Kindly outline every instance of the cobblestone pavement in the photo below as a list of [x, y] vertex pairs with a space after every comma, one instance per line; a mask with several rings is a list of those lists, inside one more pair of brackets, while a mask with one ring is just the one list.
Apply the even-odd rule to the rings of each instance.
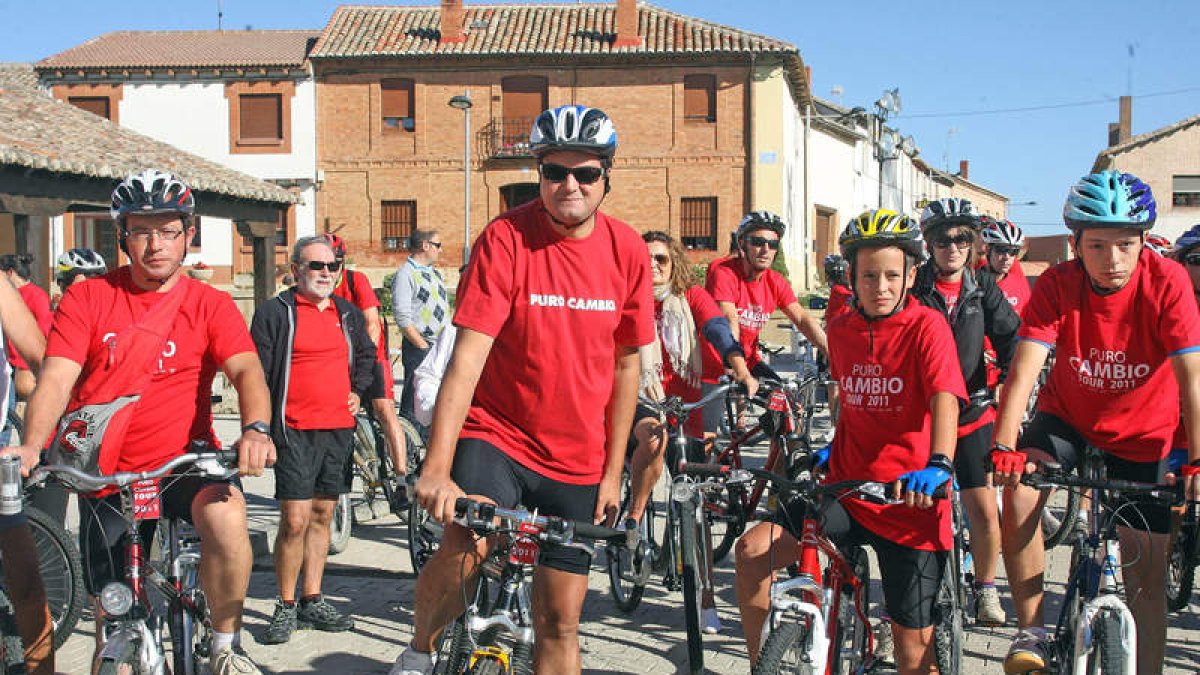
[[[341, 635], [300, 630], [287, 645], [267, 646], [256, 643], [270, 618], [276, 591], [271, 559], [264, 546], [273, 540], [275, 527], [272, 477], [245, 480], [251, 512], [251, 526], [259, 551], [246, 608], [245, 648], [267, 673], [329, 673], [348, 674], [386, 673], [411, 633], [414, 583], [400, 521], [391, 515], [354, 526], [354, 539], [346, 551], [329, 559], [323, 591], [336, 606], [355, 615], [356, 627]], [[581, 630], [583, 668], [587, 673], [684, 673], [686, 644], [680, 594], [669, 594], [652, 584], [639, 610], [628, 616], [618, 613], [608, 594], [606, 576], [597, 570], [592, 573]], [[719, 635], [706, 638], [706, 667], [712, 673], [748, 673], [748, 661], [735, 606], [732, 559], [728, 559], [717, 568], [718, 603], [725, 630]], [[1194, 603], [1188, 612], [1171, 617], [1166, 673], [1181, 674], [1200, 673], [1200, 603]], [[967, 628], [964, 673], [997, 673], [1015, 629], [1011, 626], [997, 629]], [[88, 618], [59, 653], [58, 668], [63, 673], [87, 673], [94, 635]], [[1054, 550], [1048, 574], [1054, 592], [1060, 592], [1066, 565], [1065, 549]], [[236, 429], [236, 422], [219, 423], [218, 431], [226, 440]], [[1001, 569], [1001, 597], [1008, 597]], [[883, 597], [877, 583], [871, 597]], [[873, 562], [872, 578], [878, 579], [878, 565]]]

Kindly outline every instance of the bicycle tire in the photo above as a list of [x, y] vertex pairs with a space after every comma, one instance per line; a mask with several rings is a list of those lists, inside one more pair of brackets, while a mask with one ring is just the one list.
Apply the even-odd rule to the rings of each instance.
[[25, 657], [24, 646], [18, 628], [14, 610], [6, 593], [0, 590], [0, 675], [11, 675], [28, 673]]
[[1069, 542], [1071, 533], [1075, 530], [1078, 518], [1081, 495], [1078, 490], [1068, 489], [1061, 489], [1051, 495], [1050, 499], [1054, 499], [1059, 493], [1065, 493], [1065, 503], [1062, 507], [1048, 503], [1043, 508], [1043, 517], [1049, 516], [1058, 522], [1058, 527], [1043, 531], [1045, 541], [1044, 545], [1047, 550]]
[[939, 672], [948, 675], [957, 675], [961, 674], [963, 622], [963, 613], [960, 603], [961, 593], [959, 572], [962, 568], [956, 547], [951, 549], [942, 570], [942, 577], [938, 586], [933, 610], [934, 632], [933, 636], [935, 659]]
[[358, 479], [358, 489], [362, 495], [362, 500], [373, 520], [376, 512], [375, 503], [381, 495], [388, 506], [387, 511], [391, 510], [391, 490], [387, 482], [386, 469], [383, 461], [389, 457], [377, 423], [369, 414], [365, 413], [356, 416], [356, 429], [352, 440], [353, 470]]
[[407, 541], [411, 565], [414, 574], [419, 574], [421, 570], [433, 556], [439, 546], [442, 530], [442, 526], [431, 518], [429, 514], [416, 499], [411, 499], [407, 516]]
[[721, 493], [721, 497], [713, 501], [706, 501], [710, 506], [706, 511], [711, 523], [715, 524], [719, 522], [723, 524], [724, 528], [719, 535], [714, 535], [714, 543], [712, 557], [713, 564], [718, 564], [728, 556], [737, 540], [745, 530], [747, 520], [744, 507], [744, 490], [741, 486], [727, 489]]
[[472, 650], [471, 640], [460, 617], [456, 619], [445, 629], [438, 652], [436, 672], [440, 675], [461, 675], [468, 665]]
[[[839, 606], [839, 615], [834, 634], [832, 661], [829, 671], [834, 675], [845, 673], [858, 673], [866, 663], [868, 636], [872, 627], [861, 619], [857, 611], [858, 606], [855, 599], [855, 594], [852, 586], [844, 586], [840, 591], [842, 597]], [[862, 607], [864, 611], [869, 607], [870, 576], [867, 552], [861, 547], [854, 547], [846, 552], [846, 558], [854, 574], [860, 581], [862, 589]]]
[[1187, 523], [1175, 531], [1169, 550], [1166, 594], [1169, 611], [1176, 612], [1180, 611], [1189, 605], [1194, 587], [1196, 561], [1191, 556], [1196, 544], [1195, 539], [1199, 534], [1196, 523]]
[[198, 654], [196, 641], [198, 636], [194, 619], [190, 612], [185, 609], [180, 602], [172, 602], [168, 610], [169, 615], [168, 628], [170, 634], [172, 657], [172, 675], [197, 675], [199, 671]]
[[[752, 675], [778, 675], [782, 673], [795, 673], [799, 675], [817, 675], [809, 662], [804, 661], [806, 645], [808, 638], [806, 626], [793, 622], [787, 622], [771, 631], [762, 647], [757, 661], [751, 671]], [[793, 659], [788, 657], [794, 653]]]
[[682, 555], [682, 583], [684, 596], [685, 620], [689, 671], [695, 675], [703, 673], [704, 669], [701, 594], [702, 588], [699, 559], [702, 554], [701, 541], [697, 533], [695, 505], [691, 500], [680, 503], [680, 531], [679, 544]]
[[[374, 433], [378, 485], [382, 493], [389, 512], [393, 510], [393, 506], [396, 502], [396, 479], [397, 475], [393, 460], [382, 432], [377, 423], [372, 420], [372, 429]], [[408, 443], [406, 438], [406, 448]]]
[[1103, 675], [1125, 675], [1129, 656], [1122, 644], [1121, 633], [1121, 620], [1113, 610], [1106, 609], [1099, 612], [1093, 620], [1093, 648], [1088, 660], [1088, 672]]
[[353, 522], [353, 509], [349, 493], [342, 493], [335, 503], [333, 515], [330, 524], [330, 532], [329, 555], [335, 555], [345, 551], [351, 541]]
[[81, 556], [76, 541], [54, 518], [36, 508], [27, 505], [24, 509], [37, 551], [38, 563], [53, 624], [53, 645], [56, 650], [64, 643], [75, 629], [83, 608], [85, 594]]
[[140, 664], [138, 655], [139, 645], [131, 641], [126, 644], [124, 649], [120, 655], [114, 659], [110, 658], [103, 659], [98, 663], [95, 671], [96, 675], [132, 675], [140, 670]]
[[425, 448], [425, 441], [411, 421], [402, 416], [398, 416], [399, 423], [406, 440], [406, 470], [409, 474], [413, 473], [423, 460]]
[[[624, 546], [610, 543], [605, 550], [605, 561], [609, 582], [610, 593], [618, 609], [624, 613], [630, 613], [639, 606], [645, 590], [646, 584], [634, 578], [636, 571], [633, 567], [634, 553]], [[648, 532], [653, 538], [655, 515], [655, 508], [652, 495], [648, 501], [642, 517], [646, 526], [642, 532]], [[632, 488], [628, 472], [624, 472], [622, 482], [624, 495], [621, 512], [628, 513], [632, 496]], [[644, 550], [649, 550], [650, 542], [645, 542], [646, 546]]]

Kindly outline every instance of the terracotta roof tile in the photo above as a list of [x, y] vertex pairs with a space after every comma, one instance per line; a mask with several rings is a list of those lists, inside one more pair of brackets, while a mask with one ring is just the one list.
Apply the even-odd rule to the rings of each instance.
[[1200, 115], [1196, 115], [1167, 126], [1142, 134], [1135, 136], [1124, 142], [1107, 148], [1099, 153], [1097, 160], [1099, 162], [1101, 158], [1108, 157], [1130, 150], [1140, 145], [1154, 141], [1187, 128], [1200, 122]]
[[446, 55], [573, 54], [653, 54], [769, 52], [799, 54], [795, 46], [787, 42], [676, 13], [644, 3], [638, 3], [638, 33], [645, 38], [640, 46], [613, 48], [616, 31], [616, 4], [590, 4], [549, 5], [465, 5], [465, 42], [439, 45], [440, 7], [373, 6], [339, 6], [310, 56], [315, 58]]
[[0, 62], [0, 90], [36, 91], [38, 86], [37, 76], [32, 64]]
[[105, 34], [36, 63], [37, 69], [194, 67], [300, 66], [304, 63], [309, 49], [320, 35], [318, 30], [245, 30], [241, 31], [122, 31]]
[[0, 96], [0, 163], [40, 170], [74, 174], [117, 181], [136, 170], [151, 167], [172, 171], [190, 183], [195, 190], [213, 192], [232, 197], [278, 204], [300, 203], [299, 196], [274, 184], [249, 176], [111, 123], [107, 120], [35, 91], [6, 90]]

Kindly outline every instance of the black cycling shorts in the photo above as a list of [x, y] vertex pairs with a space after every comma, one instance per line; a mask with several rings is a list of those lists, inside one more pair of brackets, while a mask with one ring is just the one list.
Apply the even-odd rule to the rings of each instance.
[[[1074, 470], [1087, 445], [1085, 438], [1062, 419], [1048, 413], [1038, 412], [1022, 434], [1018, 445], [1021, 449], [1036, 448], [1048, 453], [1067, 471]], [[1171, 511], [1169, 506], [1149, 500], [1137, 495], [1122, 497], [1122, 503], [1117, 508], [1123, 523], [1132, 529], [1163, 534], [1171, 532]], [[1167, 459], [1150, 462], [1134, 462], [1103, 452], [1107, 478], [1111, 479], [1150, 483], [1162, 483], [1167, 469]]]
[[[127, 562], [124, 547], [124, 539], [129, 526], [121, 511], [121, 494], [115, 493], [102, 498], [79, 496], [79, 540], [84, 569], [85, 584], [90, 594], [97, 595], [106, 583], [125, 579]], [[161, 515], [193, 523], [191, 505], [201, 488], [211, 484], [227, 484], [241, 492], [242, 486], [238, 477], [220, 480], [195, 475], [163, 477], [160, 484]], [[139, 523], [139, 533], [147, 557], [151, 550], [158, 520], [144, 520]]]
[[[879, 565], [886, 609], [892, 620], [907, 628], [920, 629], [934, 625], [933, 612], [937, 591], [949, 552], [912, 549], [890, 541], [872, 532], [856, 521], [838, 500], [829, 500], [821, 506], [819, 517], [820, 526], [825, 535], [844, 551], [857, 546], [869, 545], [874, 549]], [[803, 519], [803, 509], [797, 501], [795, 507], [778, 512], [773, 520], [797, 537], [797, 533], [791, 523], [798, 527]]]
[[299, 430], [288, 427], [285, 431], [288, 445], [278, 448], [275, 466], [275, 499], [280, 500], [310, 500], [316, 496], [335, 497], [350, 491], [353, 475], [353, 444], [354, 428], [325, 430]]
[[[598, 494], [598, 484], [582, 485], [559, 482], [541, 475], [513, 460], [488, 442], [479, 439], [461, 438], [458, 443], [451, 476], [453, 481], [467, 494], [487, 497], [502, 507], [536, 509], [541, 514], [592, 523]], [[548, 546], [541, 549], [537, 564], [575, 574], [588, 575], [592, 556], [577, 548]]]
[[993, 425], [989, 423], [958, 439], [954, 461], [955, 477], [961, 490], [986, 487], [988, 474], [990, 473], [990, 454]]

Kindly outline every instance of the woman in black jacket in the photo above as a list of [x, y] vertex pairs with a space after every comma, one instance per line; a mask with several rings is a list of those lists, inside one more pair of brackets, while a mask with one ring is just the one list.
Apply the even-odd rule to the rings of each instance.
[[973, 269], [972, 260], [981, 220], [973, 205], [966, 199], [944, 198], [930, 203], [922, 214], [921, 227], [931, 257], [919, 270], [913, 293], [924, 304], [942, 313], [948, 320], [955, 338], [960, 365], [970, 398], [959, 417], [959, 437], [955, 458], [955, 472], [971, 533], [971, 545], [975, 568], [976, 621], [985, 626], [1003, 625], [1005, 617], [994, 582], [1000, 547], [1000, 529], [995, 489], [992, 485], [988, 458], [995, 410], [992, 404], [994, 397], [988, 386], [983, 344], [985, 336], [991, 340], [1003, 378], [1014, 350], [1019, 318], [989, 272]]

